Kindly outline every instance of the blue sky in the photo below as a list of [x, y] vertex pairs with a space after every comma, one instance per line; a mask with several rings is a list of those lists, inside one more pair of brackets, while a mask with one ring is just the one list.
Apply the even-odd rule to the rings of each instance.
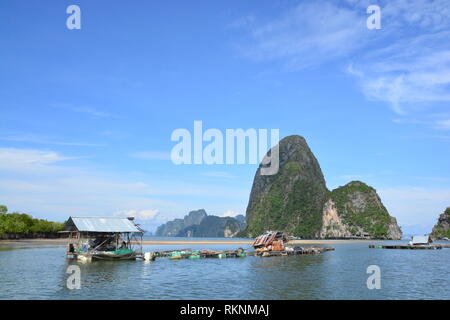
[[[279, 129], [281, 137], [293, 134], [303, 135], [318, 159], [330, 190], [353, 180], [362, 180], [377, 189], [390, 213], [396, 217], [405, 232], [422, 233], [430, 231], [438, 216], [450, 203], [450, 10], [446, 1], [241, 1], [173, 1], [169, 3], [142, 1], [25, 1], [2, 0], [0, 6], [0, 200], [12, 210], [26, 212], [38, 217], [62, 221], [70, 215], [94, 215], [135, 214], [150, 231], [161, 223], [200, 207], [215, 215], [244, 215], [256, 165], [175, 165], [167, 157], [174, 144], [169, 138], [176, 128], [192, 129], [194, 120], [202, 120], [204, 128], [230, 129], [243, 128]], [[368, 30], [366, 9], [371, 3], [381, 6], [381, 30]], [[66, 9], [71, 3], [81, 7], [81, 30], [68, 30]]]

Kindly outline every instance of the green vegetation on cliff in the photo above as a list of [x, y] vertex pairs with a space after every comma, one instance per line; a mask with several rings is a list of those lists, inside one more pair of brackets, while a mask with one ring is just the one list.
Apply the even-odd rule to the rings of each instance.
[[337, 188], [328, 194], [335, 204], [337, 210], [344, 223], [348, 225], [352, 234], [356, 234], [359, 229], [375, 238], [388, 238], [389, 227], [391, 221], [391, 217], [378, 196], [375, 189], [360, 181], [352, 181], [344, 186]]
[[246, 214], [247, 229], [238, 235], [253, 237], [263, 233], [268, 230], [276, 230], [285, 232], [289, 235], [299, 236], [305, 238], [369, 238], [400, 239], [402, 235], [395, 218], [391, 217], [378, 196], [375, 189], [359, 181], [353, 181], [344, 186], [330, 192], [326, 187], [325, 181], [319, 164], [303, 137], [296, 135], [283, 138], [279, 143], [279, 172], [274, 175], [261, 175], [261, 163], [255, 175]]
[[256, 173], [247, 211], [247, 226], [246, 235], [255, 236], [269, 230], [283, 230], [295, 236], [308, 237], [315, 237], [321, 228], [322, 220], [322, 210], [327, 192], [324, 179], [319, 165], [303, 138], [299, 136], [289, 136], [280, 141], [280, 167], [278, 173], [272, 176], [266, 176], [260, 175], [260, 167]]
[[437, 222], [432, 231], [431, 236], [435, 239], [450, 238], [450, 207], [448, 207], [439, 217]]
[[202, 220], [200, 224], [194, 225], [187, 227], [180, 231], [177, 235], [179, 237], [231, 237], [237, 234], [241, 229], [240, 224], [238, 220], [232, 217], [221, 217], [209, 215]]
[[0, 205], [0, 234], [13, 233], [24, 233], [22, 234], [34, 233], [55, 232], [62, 231], [64, 227], [64, 223], [52, 222], [45, 220], [40, 219], [36, 219], [31, 216], [27, 214], [21, 213], [7, 213], [8, 210], [6, 206]]

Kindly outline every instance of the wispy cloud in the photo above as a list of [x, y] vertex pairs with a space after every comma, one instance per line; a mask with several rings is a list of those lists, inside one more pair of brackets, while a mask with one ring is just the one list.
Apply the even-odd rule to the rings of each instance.
[[109, 112], [104, 111], [97, 108], [94, 108], [90, 106], [85, 106], [83, 105], [79, 106], [68, 103], [54, 103], [49, 105], [52, 107], [67, 110], [78, 113], [83, 113], [91, 116], [94, 118], [115, 118], [116, 116]]
[[427, 0], [409, 1], [400, 0], [398, 1], [381, 1], [382, 25], [382, 30], [376, 31], [380, 36], [376, 46], [368, 47], [365, 54], [353, 57], [347, 70], [349, 74], [354, 75], [358, 80], [362, 90], [368, 99], [386, 102], [396, 114], [402, 115], [407, 119], [413, 118], [416, 124], [425, 124], [432, 127], [437, 127], [434, 123], [425, 119], [429, 113], [443, 108], [447, 108], [450, 101], [450, 34], [448, 30], [450, 26], [450, 11], [446, 0], [425, 1]]
[[341, 175], [340, 178], [347, 180], [360, 180], [370, 178], [374, 175], [371, 174], [350, 174], [346, 175]]
[[450, 128], [450, 119], [445, 119], [447, 120], [442, 120], [436, 121], [436, 126], [441, 129], [449, 130]]
[[222, 178], [231, 179], [238, 177], [234, 175], [233, 175], [228, 172], [224, 171], [210, 171], [202, 173], [203, 176], [218, 178]]
[[145, 160], [170, 160], [171, 156], [170, 152], [156, 151], [139, 151], [141, 152], [136, 152], [131, 154], [131, 158], [132, 157]]
[[65, 160], [71, 159], [68, 157], [64, 157], [57, 153], [52, 151], [32, 150], [27, 149], [5, 148], [0, 148], [0, 168], [3, 168], [12, 166], [19, 167], [19, 169], [21, 165], [44, 165], [51, 164]]
[[64, 141], [41, 136], [37, 135], [29, 134], [22, 134], [18, 135], [6, 135], [0, 136], [0, 140], [4, 141], [17, 142], [21, 142], [37, 144], [51, 145], [70, 146], [93, 147], [102, 147], [106, 145], [104, 144], [88, 143], [82, 142]]
[[[397, 114], [406, 114], [412, 112], [420, 105], [429, 107], [441, 103], [450, 102], [450, 48], [436, 48], [433, 43], [446, 42], [450, 41], [450, 32], [441, 32], [439, 33], [401, 41], [384, 49], [369, 55], [358, 61], [358, 66], [350, 65], [347, 70], [351, 74], [357, 77], [364, 93], [368, 98], [387, 102]], [[430, 52], [430, 47], [435, 47], [434, 52]]]
[[339, 58], [347, 56], [366, 42], [364, 35], [367, 31], [365, 27], [365, 18], [356, 11], [343, 7], [338, 6], [331, 2], [304, 2], [289, 10], [275, 19], [264, 23], [257, 21], [254, 17], [238, 19], [233, 25], [242, 28], [247, 31], [248, 37], [245, 44], [238, 46], [241, 54], [256, 61], [279, 60], [285, 62], [289, 69], [296, 70]]
[[[413, 117], [421, 119], [425, 113], [448, 107], [450, 99], [450, 11], [447, 0], [388, 1], [384, 0], [376, 1], [381, 8], [382, 30], [368, 30], [366, 26], [367, 13], [365, 9], [374, 2], [366, 0], [361, 1], [347, 0], [348, 1], [303, 2], [287, 10], [274, 19], [263, 22], [258, 16], [242, 17], [233, 26], [246, 32], [246, 37], [238, 48], [243, 56], [258, 62], [269, 61], [279, 61], [291, 71], [334, 61], [341, 64], [348, 74], [356, 78], [364, 95], [370, 100], [386, 102], [394, 112], [404, 117]], [[426, 122], [428, 126], [444, 129], [448, 127], [448, 117]]]

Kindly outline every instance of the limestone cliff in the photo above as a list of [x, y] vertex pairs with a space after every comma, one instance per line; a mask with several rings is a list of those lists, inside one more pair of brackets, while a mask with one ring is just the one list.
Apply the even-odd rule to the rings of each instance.
[[269, 230], [283, 230], [292, 235], [306, 237], [314, 237], [318, 235], [322, 224], [322, 211], [327, 192], [325, 181], [319, 163], [309, 148], [304, 138], [294, 134], [279, 141], [279, 172], [274, 175], [260, 175], [261, 165], [256, 172], [246, 213], [247, 228], [246, 232], [248, 236], [255, 236]]
[[320, 238], [369, 238], [392, 239], [401, 239], [402, 233], [398, 226], [395, 218], [391, 217], [382, 202], [375, 189], [360, 181], [353, 181], [343, 186], [338, 188], [330, 192], [329, 199], [324, 206], [323, 224], [320, 234]]
[[433, 239], [437, 239], [438, 240], [444, 238], [450, 238], [450, 207], [449, 207], [440, 215], [436, 224], [433, 228], [431, 235]]
[[208, 215], [204, 209], [201, 209], [196, 211], [192, 211], [182, 219], [175, 219], [164, 224], [158, 227], [155, 236], [162, 236], [185, 237], [234, 237], [246, 227], [244, 220], [243, 222], [244, 217], [241, 215], [234, 217], [220, 217], [212, 215]]
[[175, 219], [164, 224], [158, 227], [155, 233], [156, 236], [176, 236], [183, 229], [192, 225], [196, 225], [201, 223], [201, 221], [208, 215], [204, 209], [200, 209], [198, 210], [191, 211], [182, 219]]
[[247, 229], [239, 236], [255, 236], [269, 230], [278, 230], [283, 231], [290, 235], [306, 238], [367, 238], [400, 239], [402, 234], [395, 218], [391, 217], [374, 189], [359, 181], [353, 181], [344, 186], [329, 192], [319, 164], [303, 137], [295, 135], [286, 137], [279, 142], [279, 149], [280, 161], [278, 173], [272, 176], [260, 174], [261, 164], [255, 175], [247, 209]]

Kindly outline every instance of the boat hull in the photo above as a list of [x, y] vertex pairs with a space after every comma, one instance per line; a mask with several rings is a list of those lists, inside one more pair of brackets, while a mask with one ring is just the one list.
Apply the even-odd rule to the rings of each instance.
[[94, 254], [92, 257], [93, 260], [106, 260], [110, 261], [125, 260], [135, 260], [136, 258], [136, 253], [132, 252], [134, 253], [118, 254]]
[[132, 260], [136, 260], [137, 256], [138, 255], [134, 252], [130, 253], [117, 254], [111, 253], [105, 253], [79, 254], [75, 255], [76, 259], [82, 261], [90, 261], [94, 260], [98, 261], [100, 260], [107, 261], [111, 261]]

